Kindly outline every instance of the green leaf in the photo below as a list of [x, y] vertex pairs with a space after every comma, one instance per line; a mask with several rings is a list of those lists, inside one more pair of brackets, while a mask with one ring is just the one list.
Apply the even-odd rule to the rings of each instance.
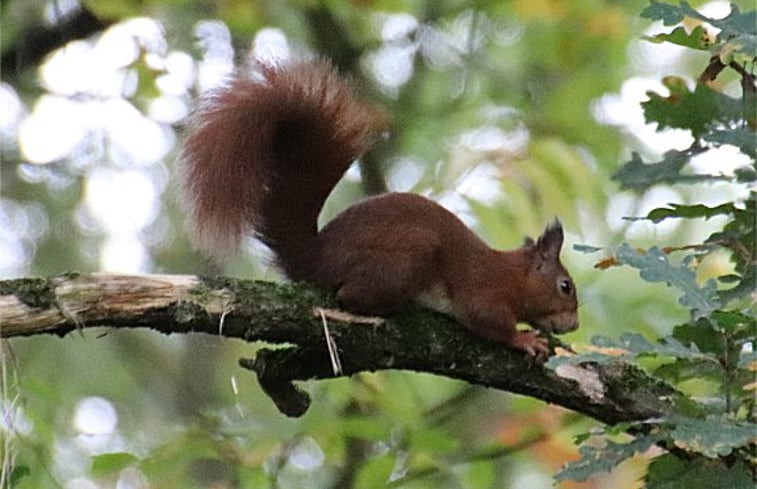
[[98, 478], [113, 474], [127, 467], [139, 462], [139, 458], [132, 454], [127, 452], [115, 452], [113, 453], [106, 453], [92, 457], [92, 475]]
[[379, 417], [354, 416], [350, 416], [338, 420], [337, 426], [339, 433], [343, 436], [375, 441], [387, 440], [390, 436], [387, 428]]
[[651, 42], [658, 43], [669, 42], [675, 44], [684, 46], [699, 50], [708, 50], [710, 43], [704, 28], [701, 25], [694, 28], [691, 33], [687, 33], [685, 27], [678, 27], [668, 34], [663, 33], [652, 36], [644, 36], [643, 39]]
[[623, 434], [628, 432], [633, 423], [630, 422], [620, 422], [613, 425], [609, 425], [604, 428], [604, 433], [607, 435], [614, 436]]
[[754, 27], [757, 23], [757, 12], [751, 11], [742, 14], [737, 6], [731, 3], [731, 11], [726, 17], [719, 19], [714, 19], [703, 15], [694, 9], [686, 2], [680, 2], [680, 6], [662, 3], [657, 0], [651, 0], [651, 4], [641, 13], [641, 17], [653, 20], [661, 20], [665, 26], [671, 26], [679, 23], [686, 17], [706, 22], [715, 27], [722, 30], [720, 37], [730, 38], [742, 34], [749, 34], [754, 32]]
[[29, 467], [25, 466], [16, 466], [12, 468], [10, 475], [10, 487], [12, 488], [17, 486], [22, 480], [22, 479], [31, 475], [31, 471]]
[[757, 255], [753, 252], [757, 246], [757, 232], [755, 228], [757, 221], [757, 202], [756, 195], [753, 191], [745, 203], [745, 209], [738, 209], [733, 215], [733, 219], [725, 225], [722, 231], [715, 232], [704, 241], [726, 247], [732, 251], [731, 258], [735, 266], [735, 272], [739, 276], [737, 286], [719, 291], [719, 298], [723, 305], [735, 300], [748, 298], [754, 291], [754, 287], [757, 282]]
[[594, 253], [603, 250], [604, 248], [587, 245], [580, 244], [576, 244], [572, 246], [574, 250], [577, 251], [584, 253]]
[[752, 33], [748, 34], [738, 35], [727, 41], [719, 50], [720, 61], [725, 65], [734, 62], [740, 64], [749, 63], [753, 60], [755, 51], [757, 53], [757, 35]]
[[498, 479], [494, 464], [490, 461], [481, 461], [468, 464], [462, 475], [467, 483], [465, 487], [476, 488], [486, 488], [497, 487], [497, 481]]
[[[749, 315], [736, 311], [718, 311], [713, 312], [708, 318], [702, 318], [694, 322], [678, 325], [673, 330], [673, 337], [684, 345], [695, 347], [705, 354], [724, 362], [726, 358], [731, 366], [745, 367], [741, 362], [744, 356], [742, 352], [742, 344], [747, 341], [753, 341], [754, 332], [757, 327], [757, 319]], [[697, 378], [703, 379], [717, 377], [717, 382], [722, 383], [723, 368], [721, 364], [713, 362], [697, 362], [693, 359], [689, 362], [679, 362], [659, 367], [654, 373], [675, 381]], [[725, 339], [725, 333], [730, 336], [731, 342], [727, 343]], [[731, 345], [726, 355], [725, 348], [726, 344]]]
[[729, 289], [720, 291], [718, 295], [719, 300], [724, 304], [730, 303], [731, 301], [744, 299], [753, 295], [755, 290], [755, 283], [757, 283], [757, 271], [753, 265], [748, 269], [748, 273], [739, 281], [738, 285]]
[[583, 481], [595, 474], [601, 472], [608, 472], [624, 460], [638, 453], [646, 452], [652, 445], [661, 440], [661, 435], [644, 435], [636, 438], [629, 443], [619, 443], [607, 441], [605, 445], [600, 447], [584, 445], [579, 448], [581, 458], [577, 461], [568, 463], [555, 477], [558, 482], [568, 480]]
[[732, 332], [738, 329], [745, 329], [752, 332], [757, 331], [757, 318], [738, 311], [715, 311], [712, 315], [712, 317], [721, 328]]
[[631, 161], [627, 162], [611, 177], [619, 183], [621, 188], [643, 191], [657, 184], [693, 183], [722, 180], [731, 180], [731, 178], [718, 175], [687, 175], [681, 173], [687, 162], [694, 156], [703, 152], [703, 149], [694, 148], [683, 151], [672, 150], [665, 153], [662, 161], [648, 164], [643, 161], [637, 152], [633, 152]]
[[637, 252], [627, 244], [623, 244], [616, 251], [615, 255], [619, 262], [633, 267], [639, 270], [641, 278], [649, 282], [663, 282], [678, 289], [683, 292], [678, 302], [691, 310], [695, 318], [705, 316], [720, 307], [714, 280], [710, 280], [702, 288], [697, 284], [695, 272], [687, 266], [693, 257], [687, 256], [680, 267], [675, 266], [670, 263], [666, 254], [657, 247], [650, 248], [647, 252]]
[[[675, 384], [695, 379], [699, 381], [703, 380], [710, 381], [717, 384], [721, 384], [723, 379], [723, 367], [716, 363], [711, 361], [680, 359], [676, 359], [675, 361], [661, 365], [653, 370], [654, 375], [667, 381], [670, 383]], [[700, 407], [709, 409], [707, 412], [723, 413], [725, 408], [724, 401], [722, 404], [718, 398], [716, 402], [711, 400], [707, 405], [701, 405]]]
[[651, 211], [645, 218], [654, 222], [658, 223], [668, 218], [703, 218], [707, 219], [719, 215], [730, 215], [735, 214], [738, 210], [733, 203], [726, 203], [713, 207], [709, 207], [702, 204], [694, 205], [682, 205], [672, 203], [666, 208], [658, 208]]
[[672, 336], [679, 341], [689, 345], [694, 344], [701, 351], [717, 355], [721, 355], [723, 351], [723, 338], [721, 334], [713, 328], [712, 322], [708, 320], [710, 318], [702, 318], [701, 320], [689, 323], [678, 325], [674, 327]]
[[725, 225], [722, 231], [713, 233], [705, 242], [710, 243], [722, 242], [727, 244], [734, 252], [734, 260], [740, 269], [747, 268], [747, 264], [755, 264], [755, 257], [753, 252], [749, 251], [754, 249], [757, 238], [755, 235], [755, 227], [757, 215], [757, 202], [756, 195], [753, 191], [746, 202], [745, 208], [736, 210], [733, 214], [733, 219]]
[[753, 489], [753, 484], [748, 470], [743, 463], [737, 463], [730, 467], [719, 460], [711, 460], [696, 458], [689, 460], [683, 460], [669, 453], [654, 458], [649, 465], [645, 479], [645, 489], [722, 489], [726, 488], [733, 489]]
[[701, 136], [705, 141], [719, 145], [729, 144], [737, 147], [746, 155], [754, 158], [757, 150], [757, 134], [751, 129], [743, 126], [738, 128], [718, 129], [712, 129]]
[[693, 92], [689, 90], [685, 82], [677, 77], [665, 77], [663, 83], [671, 93], [665, 96], [652, 91], [646, 92], [650, 100], [641, 103], [647, 123], [657, 122], [657, 131], [667, 128], [690, 129], [694, 137], [698, 137], [706, 132], [712, 125], [730, 125], [744, 120], [743, 108], [740, 100], [732, 98], [712, 89], [705, 84], [697, 83]]
[[719, 19], [708, 18], [689, 8], [687, 12], [690, 16], [709, 23], [715, 27], [722, 30], [720, 37], [730, 38], [742, 35], [754, 35], [755, 31], [755, 25], [757, 25], [757, 11], [753, 10], [741, 14], [739, 7], [732, 3], [731, 6], [731, 11], [726, 17]]
[[623, 333], [620, 337], [620, 341], [616, 342], [600, 336], [592, 337], [592, 343], [597, 346], [604, 347], [622, 348], [631, 352], [637, 355], [655, 355], [676, 358], [694, 360], [705, 360], [717, 363], [717, 358], [700, 351], [696, 344], [692, 344], [689, 348], [673, 337], [666, 337], [661, 339], [659, 343], [655, 343], [649, 342], [643, 335], [636, 333]]
[[734, 169], [734, 174], [736, 177], [738, 183], [751, 183], [757, 181], [757, 170], [752, 165]]
[[673, 5], [662, 3], [657, 0], [651, 0], [651, 4], [643, 10], [640, 16], [643, 18], [654, 20], [661, 20], [665, 26], [675, 25], [682, 21], [685, 16], [681, 8]]
[[428, 427], [415, 430], [411, 433], [409, 446], [412, 447], [413, 453], [430, 453], [435, 456], [441, 456], [459, 449], [459, 444], [458, 440], [450, 436], [448, 430], [439, 428]]
[[388, 454], [370, 460], [362, 465], [357, 475], [355, 483], [355, 487], [367, 489], [375, 489], [384, 488], [392, 475], [395, 465], [395, 458]]
[[685, 418], [678, 418], [673, 421], [676, 423], [671, 435], [677, 446], [689, 452], [696, 452], [711, 458], [729, 455], [735, 449], [747, 446], [749, 443], [757, 441], [757, 424], [734, 421], [725, 417], [713, 417], [705, 419]]

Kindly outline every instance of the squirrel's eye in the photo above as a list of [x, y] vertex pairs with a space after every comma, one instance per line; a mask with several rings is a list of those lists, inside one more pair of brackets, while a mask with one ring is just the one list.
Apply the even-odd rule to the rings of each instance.
[[562, 279], [559, 283], [559, 287], [561, 292], [566, 295], [570, 295], [573, 289], [571, 281], [567, 279]]

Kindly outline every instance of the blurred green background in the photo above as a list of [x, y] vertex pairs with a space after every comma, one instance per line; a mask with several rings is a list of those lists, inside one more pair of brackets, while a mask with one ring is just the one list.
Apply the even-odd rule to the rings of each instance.
[[[278, 280], [265, 249], [251, 241], [224, 271], [206, 262], [189, 246], [176, 191], [174, 158], [182, 137], [182, 121], [200, 93], [252, 58], [320, 55], [331, 59], [392, 117], [392, 129], [371, 154], [350, 171], [326, 204], [323, 221], [363, 196], [387, 189], [421, 193], [449, 207], [494, 247], [515, 247], [559, 215], [568, 233], [563, 259], [579, 287], [581, 329], [565, 339], [580, 344], [596, 333], [614, 336], [622, 331], [661, 334], [686, 313], [675, 308], [675, 296], [662, 286], [641, 282], [632, 269], [594, 270], [595, 256], [573, 252], [571, 244], [683, 245], [703, 240], [717, 223], [667, 223], [657, 226], [623, 219], [672, 201], [685, 203], [693, 199], [684, 190], [658, 186], [642, 194], [619, 191], [609, 178], [634, 150], [652, 158], [671, 148], [684, 149], [692, 140], [683, 130], [658, 133], [644, 123], [639, 105], [648, 89], [663, 90], [659, 79], [672, 73], [691, 81], [706, 64], [706, 55], [640, 40], [662, 28], [638, 17], [647, 1], [554, 0], [468, 1], [449, 0], [211, 1], [194, 0], [90, 1], [5, 0], [0, 4], [2, 21], [0, 272], [2, 278], [104, 270], [131, 273], [224, 274]], [[303, 419], [291, 420], [278, 413], [250, 375], [237, 367], [237, 357], [250, 356], [258, 345], [197, 335], [165, 336], [137, 331], [86, 331], [63, 338], [39, 337], [3, 342], [3, 454], [6, 468], [15, 463], [21, 488], [371, 488], [550, 488], [554, 471], [577, 455], [571, 436], [588, 430], [595, 422], [534, 400], [416, 373], [388, 372], [306, 385], [315, 402]], [[640, 457], [586, 483], [561, 483], [558, 488], [638, 488], [645, 463]], [[717, 202], [732, 189], [717, 184], [697, 189], [696, 202]], [[728, 2], [691, 2], [714, 18], [729, 12]], [[712, 275], [722, 274], [728, 258], [712, 257]], [[717, 79], [725, 91], [738, 88], [734, 77]]]

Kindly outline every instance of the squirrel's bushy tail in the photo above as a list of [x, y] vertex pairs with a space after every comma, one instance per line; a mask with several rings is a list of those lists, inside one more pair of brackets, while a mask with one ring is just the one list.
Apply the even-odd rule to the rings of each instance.
[[294, 279], [305, 279], [306, 262], [317, 237], [317, 217], [326, 198], [352, 162], [368, 148], [382, 124], [380, 114], [370, 105], [360, 101], [352, 87], [326, 62], [298, 62], [282, 67], [265, 67], [257, 77], [238, 75], [203, 99], [188, 123], [189, 134], [179, 159], [183, 193], [189, 212], [196, 247], [217, 259], [223, 259], [234, 252], [245, 235], [254, 234], [273, 249], [284, 272]]

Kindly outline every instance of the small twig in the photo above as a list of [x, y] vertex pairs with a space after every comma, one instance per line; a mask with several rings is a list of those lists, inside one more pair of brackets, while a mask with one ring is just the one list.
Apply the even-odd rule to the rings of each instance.
[[336, 343], [328, 328], [328, 322], [324, 310], [320, 308], [316, 308], [320, 315], [322, 323], [324, 334], [333, 372], [335, 376], [341, 376], [343, 372], [341, 361], [339, 357]]
[[386, 319], [379, 317], [354, 315], [346, 311], [335, 309], [316, 307], [313, 310], [314, 315], [323, 319], [325, 317], [338, 322], [358, 324], [379, 325], [384, 323]]
[[221, 315], [219, 321], [218, 335], [223, 337], [223, 330], [225, 319], [229, 311], [225, 310], [224, 310]]
[[712, 56], [707, 66], [700, 76], [699, 81], [703, 83], [707, 83], [715, 80], [722, 71], [726, 66], [722, 63], [718, 54]]
[[743, 67], [737, 63], [732, 61], [728, 66], [739, 74], [742, 78], [742, 83], [741, 83], [744, 93], [753, 93], [757, 92], [757, 77], [751, 73], [750, 73]]

